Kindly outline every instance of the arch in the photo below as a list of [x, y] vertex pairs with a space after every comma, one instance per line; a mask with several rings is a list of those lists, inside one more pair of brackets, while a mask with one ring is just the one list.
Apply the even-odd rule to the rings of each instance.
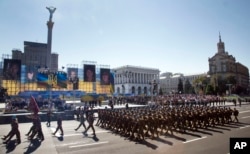
[[125, 87], [126, 86], [122, 85], [122, 94], [125, 94]]
[[148, 91], [147, 93], [147, 87], [144, 87], [144, 92], [143, 90], [144, 95], [147, 95]]
[[132, 90], [132, 94], [135, 94], [135, 87], [133, 85]]
[[138, 95], [141, 95], [142, 91], [141, 87], [139, 85], [138, 90]]
[[120, 87], [117, 87], [117, 94], [120, 94]]

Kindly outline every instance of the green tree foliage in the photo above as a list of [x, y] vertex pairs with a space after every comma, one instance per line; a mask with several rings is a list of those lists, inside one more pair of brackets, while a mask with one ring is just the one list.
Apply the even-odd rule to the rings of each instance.
[[184, 93], [189, 94], [193, 93], [193, 88], [189, 80], [186, 80], [185, 82], [184, 89]]
[[183, 93], [183, 83], [182, 79], [179, 79], [178, 88], [178, 93]]

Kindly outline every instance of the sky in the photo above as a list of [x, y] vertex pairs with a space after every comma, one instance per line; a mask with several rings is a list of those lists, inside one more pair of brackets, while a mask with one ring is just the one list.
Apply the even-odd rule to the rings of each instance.
[[78, 65], [80, 68], [83, 61], [94, 61], [98, 65], [108, 65], [112, 68], [128, 65], [159, 69], [162, 73], [166, 72], [190, 74], [203, 73], [207, 72], [209, 68], [208, 59], [214, 56], [217, 51], [217, 44], [219, 40], [219, 31], [227, 52], [235, 57], [236, 61], [250, 68], [249, 52], [250, 48], [250, 0], [138, 0], [0, 0], [0, 58], [4, 54], [11, 54], [12, 49], [19, 49], [24, 52], [24, 41], [47, 43], [47, 33], [48, 29], [46, 24], [49, 19], [49, 11], [45, 8], [52, 6], [56, 8], [52, 19], [54, 23], [52, 38], [52, 53], [59, 53], [59, 67], [71, 65]]

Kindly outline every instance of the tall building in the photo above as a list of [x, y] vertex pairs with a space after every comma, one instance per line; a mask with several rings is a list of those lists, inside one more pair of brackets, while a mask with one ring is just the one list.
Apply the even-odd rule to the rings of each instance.
[[[213, 57], [208, 59], [209, 65], [209, 74], [212, 80], [210, 81], [212, 82], [216, 85], [218, 86], [219, 79], [220, 80], [226, 80], [228, 85], [232, 85], [232, 88], [240, 87], [246, 91], [249, 85], [249, 71], [247, 67], [236, 61], [235, 57], [232, 57], [234, 56], [227, 54], [229, 53], [225, 51], [225, 45], [223, 41], [222, 43], [221, 36], [220, 34], [219, 37], [219, 41], [217, 44], [217, 52]], [[233, 78], [236, 82], [235, 84], [231, 83], [229, 83], [229, 78]]]
[[[32, 42], [24, 41], [24, 53], [18, 49], [16, 49], [12, 50], [12, 59], [20, 59], [22, 63], [22, 65], [25, 65], [27, 69], [31, 69], [32, 70], [37, 68], [38, 67], [48, 67], [47, 64], [47, 44], [43, 43]], [[53, 63], [51, 63], [51, 65], [50, 69], [55, 70], [59, 69], [58, 68], [58, 54], [56, 53], [51, 53], [50, 55], [51, 61], [53, 61]]]
[[35, 68], [33, 67], [44, 67], [48, 68], [53, 71], [57, 71], [58, 69], [58, 54], [54, 53], [51, 52], [52, 46], [52, 30], [54, 23], [52, 20], [53, 14], [55, 12], [56, 8], [52, 7], [46, 7], [49, 11], [50, 15], [49, 17], [49, 21], [47, 21], [48, 32], [47, 39], [47, 44], [43, 43], [32, 42], [24, 41], [24, 53], [17, 49], [12, 50], [12, 59], [19, 59], [22, 61], [22, 65], [25, 65], [28, 70], [33, 69]]

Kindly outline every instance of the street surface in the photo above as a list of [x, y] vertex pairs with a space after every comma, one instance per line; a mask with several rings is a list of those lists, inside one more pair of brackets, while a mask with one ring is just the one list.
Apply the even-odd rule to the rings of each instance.
[[[224, 125], [225, 126], [208, 127], [208, 129], [198, 129], [198, 131], [188, 131], [183, 134], [175, 132], [173, 135], [161, 135], [159, 138], [153, 139], [146, 138], [145, 141], [140, 142], [132, 141], [124, 137], [102, 128], [95, 126], [96, 132], [96, 137], [93, 137], [91, 128], [86, 135], [83, 134], [84, 128], [80, 127], [78, 131], [73, 130], [79, 125], [79, 122], [75, 120], [63, 121], [64, 136], [60, 136], [60, 130], [54, 137], [52, 134], [55, 130], [57, 125], [56, 121], [51, 122], [51, 127], [46, 127], [46, 122], [42, 122], [43, 132], [46, 139], [42, 142], [35, 139], [30, 142], [25, 135], [29, 130], [33, 123], [20, 123], [19, 127], [21, 134], [21, 144], [15, 146], [14, 143], [15, 136], [13, 137], [11, 142], [7, 145], [0, 143], [0, 153], [5, 153], [18, 154], [22, 153], [26, 154], [30, 153], [43, 154], [47, 153], [64, 154], [70, 153], [71, 154], [80, 154], [84, 153], [91, 154], [99, 154], [97, 153], [106, 154], [135, 154], [139, 153], [146, 154], [219, 154], [229, 154], [229, 145], [230, 137], [250, 137], [250, 105], [243, 104], [245, 105], [235, 107], [240, 111], [239, 118], [240, 123], [232, 123]], [[0, 125], [0, 136], [7, 135], [10, 129], [10, 124], [6, 125]], [[233, 109], [235, 106], [229, 106]], [[86, 121], [86, 127], [88, 124]]]

